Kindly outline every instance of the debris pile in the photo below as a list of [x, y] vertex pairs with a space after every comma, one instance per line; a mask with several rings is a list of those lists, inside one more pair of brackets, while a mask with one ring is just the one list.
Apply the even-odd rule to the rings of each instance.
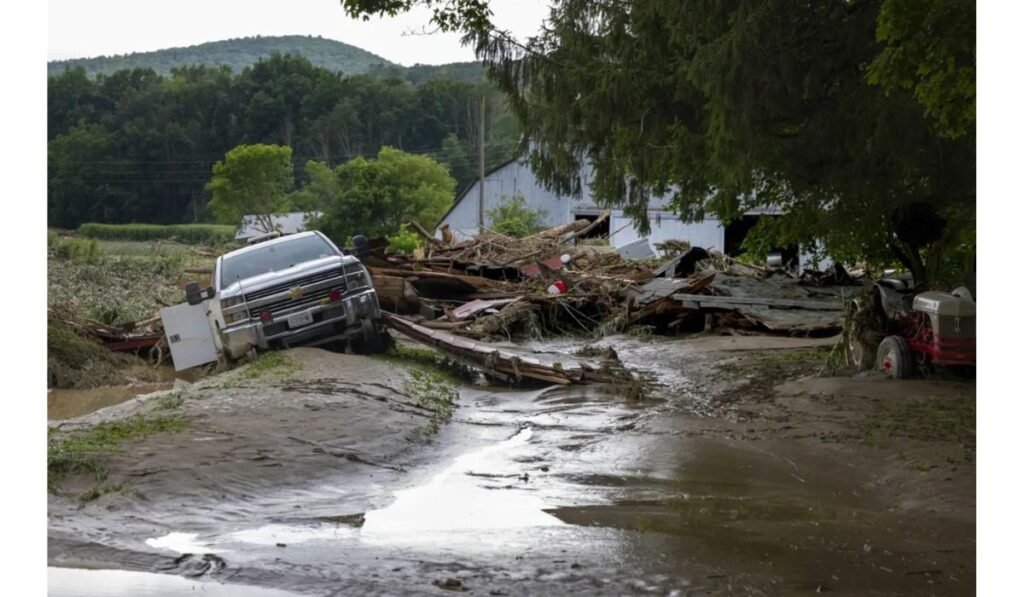
[[594, 221], [580, 220], [520, 239], [489, 232], [455, 244], [431, 238], [427, 247], [414, 257], [376, 254], [364, 260], [374, 278], [382, 307], [425, 329], [441, 331], [473, 339], [535, 337], [570, 332], [622, 332], [633, 326], [644, 326], [661, 334], [718, 328], [793, 335], [830, 335], [841, 330], [843, 305], [849, 293], [836, 285], [857, 283], [841, 267], [824, 274], [799, 277], [787, 270], [742, 263], [720, 253], [680, 242], [661, 243], [658, 248], [670, 256], [657, 259], [628, 259], [611, 247], [578, 241], [607, 217], [607, 213]]

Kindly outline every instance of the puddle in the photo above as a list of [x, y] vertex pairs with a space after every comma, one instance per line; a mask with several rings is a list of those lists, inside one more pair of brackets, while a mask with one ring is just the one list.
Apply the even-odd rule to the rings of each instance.
[[366, 513], [360, 536], [365, 539], [403, 540], [418, 533], [441, 531], [486, 530], [565, 525], [562, 521], [544, 511], [547, 506], [537, 497], [529, 494], [516, 477], [521, 468], [513, 459], [515, 449], [528, 443], [533, 434], [531, 428], [524, 428], [508, 440], [458, 457], [446, 468], [424, 485], [396, 492], [394, 502], [388, 507]]
[[285, 591], [242, 585], [234, 585], [186, 578], [181, 576], [143, 572], [115, 570], [99, 570], [49, 567], [47, 571], [47, 588], [49, 597], [135, 597], [141, 595], [160, 597], [200, 594], [218, 597], [297, 597], [298, 594]]
[[309, 527], [300, 527], [277, 524], [273, 524], [255, 529], [249, 529], [233, 533], [227, 537], [232, 540], [255, 545], [268, 546], [275, 546], [279, 544], [288, 545], [310, 541], [348, 539], [355, 537], [357, 531], [352, 527], [340, 524], [326, 524]]
[[106, 407], [121, 403], [137, 396], [172, 388], [174, 383], [151, 383], [126, 386], [104, 387], [80, 390], [66, 389], [53, 389], [48, 391], [47, 398], [47, 415], [49, 420], [59, 420], [68, 419], [84, 415]]
[[173, 532], [161, 537], [147, 539], [145, 542], [148, 546], [159, 549], [165, 549], [181, 554], [191, 553], [192, 554], [219, 553], [219, 550], [212, 549], [207, 545], [198, 541], [198, 535], [194, 533]]

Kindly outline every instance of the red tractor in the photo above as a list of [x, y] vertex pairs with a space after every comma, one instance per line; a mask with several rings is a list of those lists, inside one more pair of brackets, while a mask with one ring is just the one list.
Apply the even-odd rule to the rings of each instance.
[[[924, 372], [934, 367], [950, 367], [971, 370], [976, 366], [976, 305], [969, 291], [961, 286], [949, 293], [931, 291], [917, 293], [909, 288], [904, 280], [884, 279], [877, 283], [868, 299], [856, 299], [851, 307], [851, 325], [848, 332], [851, 361], [861, 369], [869, 367], [874, 352], [874, 368], [892, 378], [903, 379], [911, 377], [916, 370]], [[876, 341], [877, 350], [872, 349]]]

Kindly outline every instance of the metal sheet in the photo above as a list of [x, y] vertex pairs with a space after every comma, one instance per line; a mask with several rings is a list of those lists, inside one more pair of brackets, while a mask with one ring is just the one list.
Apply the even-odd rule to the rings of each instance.
[[184, 303], [162, 309], [160, 314], [176, 371], [180, 371], [200, 365], [216, 361], [218, 357], [214, 336], [207, 315], [207, 301], [197, 305], [191, 305]]

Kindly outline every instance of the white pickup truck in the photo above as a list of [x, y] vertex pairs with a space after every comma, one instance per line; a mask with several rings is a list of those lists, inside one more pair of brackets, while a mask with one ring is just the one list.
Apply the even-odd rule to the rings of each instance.
[[238, 359], [256, 351], [299, 345], [313, 345], [348, 339], [357, 350], [368, 352], [383, 350], [386, 333], [379, 324], [380, 314], [377, 297], [367, 270], [355, 256], [346, 254], [320, 232], [312, 231], [277, 238], [230, 252], [217, 259], [211, 287], [201, 291], [197, 283], [186, 287], [186, 303], [164, 309], [161, 314], [175, 366], [179, 370], [221, 358]]

